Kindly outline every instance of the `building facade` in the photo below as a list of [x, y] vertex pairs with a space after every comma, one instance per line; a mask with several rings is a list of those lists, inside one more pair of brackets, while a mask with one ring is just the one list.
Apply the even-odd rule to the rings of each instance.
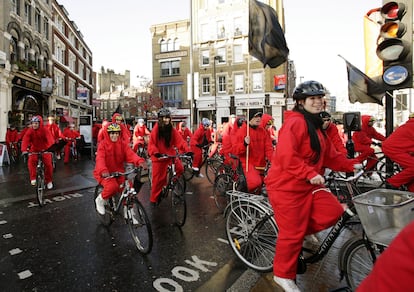
[[49, 98], [50, 94], [50, 79], [52, 72], [52, 52], [51, 48], [52, 24], [52, 7], [51, 0], [35, 0], [31, 1], [19, 0], [1, 1], [0, 24], [1, 37], [0, 42], [0, 140], [4, 139], [8, 124], [13, 124], [20, 129], [24, 127], [26, 122], [35, 114], [47, 114], [50, 110]]
[[82, 115], [92, 114], [92, 105], [91, 107], [92, 96], [95, 91], [95, 81], [92, 67], [93, 57], [92, 52], [85, 42], [82, 34], [74, 21], [70, 20], [69, 15], [64, 6], [53, 0], [52, 6], [53, 10], [53, 15], [52, 36], [51, 41], [53, 64], [52, 75], [54, 88], [49, 101], [51, 115], [55, 115], [59, 118], [59, 122], [66, 122], [78, 124], [79, 118]]

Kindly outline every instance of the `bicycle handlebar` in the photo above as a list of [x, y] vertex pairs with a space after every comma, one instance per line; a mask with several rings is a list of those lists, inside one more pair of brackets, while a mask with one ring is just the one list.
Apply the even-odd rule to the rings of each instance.
[[332, 181], [337, 180], [335, 181], [350, 182], [355, 181], [364, 174], [365, 171], [362, 169], [360, 170], [352, 176], [346, 178], [340, 177], [325, 177], [325, 180], [328, 181]]
[[135, 167], [130, 170], [123, 172], [113, 172], [108, 175], [110, 176], [105, 177], [105, 179], [110, 178], [114, 178], [124, 176], [126, 176], [133, 173], [140, 173], [142, 169], [142, 167], [140, 166], [136, 167]]

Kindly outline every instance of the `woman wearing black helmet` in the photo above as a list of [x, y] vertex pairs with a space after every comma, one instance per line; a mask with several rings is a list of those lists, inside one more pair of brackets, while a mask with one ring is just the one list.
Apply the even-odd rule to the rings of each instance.
[[296, 103], [293, 110], [285, 113], [285, 121], [279, 132], [279, 141], [272, 159], [271, 166], [265, 181], [269, 197], [279, 229], [274, 261], [274, 281], [288, 291], [300, 291], [295, 282], [297, 267], [297, 261], [301, 251], [303, 240], [306, 235], [316, 233], [333, 225], [343, 212], [343, 208], [334, 196], [324, 187], [324, 167], [347, 172], [353, 171], [356, 160], [349, 160], [343, 155], [336, 152], [322, 130], [323, 122], [319, 114], [324, 108], [325, 89], [321, 83], [314, 81], [308, 81], [297, 85], [292, 96]]

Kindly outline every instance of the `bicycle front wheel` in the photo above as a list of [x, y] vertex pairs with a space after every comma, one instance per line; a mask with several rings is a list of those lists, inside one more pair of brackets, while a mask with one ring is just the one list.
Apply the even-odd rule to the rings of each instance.
[[37, 200], [40, 207], [44, 206], [44, 200], [43, 196], [44, 196], [45, 185], [45, 181], [43, 171], [44, 170], [37, 170], [36, 185], [36, 190]]
[[376, 258], [380, 255], [380, 251], [368, 248], [369, 244], [365, 239], [353, 239], [352, 243], [346, 245], [346, 249], [344, 252], [344, 272], [348, 287], [349, 286], [353, 292], [368, 275], [371, 271]]
[[149, 219], [144, 208], [137, 198], [135, 197], [128, 201], [127, 206], [127, 220], [129, 231], [136, 246], [139, 252], [143, 254], [148, 254], [152, 249], [153, 241], [151, 224]]
[[275, 253], [275, 246], [278, 235], [278, 229], [272, 216], [268, 214], [257, 204], [246, 201], [237, 200], [233, 202], [229, 208], [226, 220], [226, 234], [231, 248], [239, 259], [250, 268], [259, 272], [270, 272], [273, 267], [273, 261]]
[[174, 182], [171, 193], [172, 207], [173, 216], [175, 224], [176, 225], [180, 227], [184, 225], [186, 220], [186, 215], [187, 211], [185, 195], [184, 182], [182, 177], [179, 178], [181, 179], [178, 179]]

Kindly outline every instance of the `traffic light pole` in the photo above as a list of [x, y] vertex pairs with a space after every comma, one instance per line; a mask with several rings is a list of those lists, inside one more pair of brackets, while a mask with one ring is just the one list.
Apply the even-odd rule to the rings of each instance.
[[[393, 131], [394, 118], [393, 109], [393, 90], [388, 90], [386, 91], [385, 100], [385, 105], [386, 109], [385, 114], [385, 123], [386, 137], [390, 137], [389, 136]], [[392, 173], [393, 171], [393, 163], [388, 157], [386, 160], [386, 169], [387, 173]]]

